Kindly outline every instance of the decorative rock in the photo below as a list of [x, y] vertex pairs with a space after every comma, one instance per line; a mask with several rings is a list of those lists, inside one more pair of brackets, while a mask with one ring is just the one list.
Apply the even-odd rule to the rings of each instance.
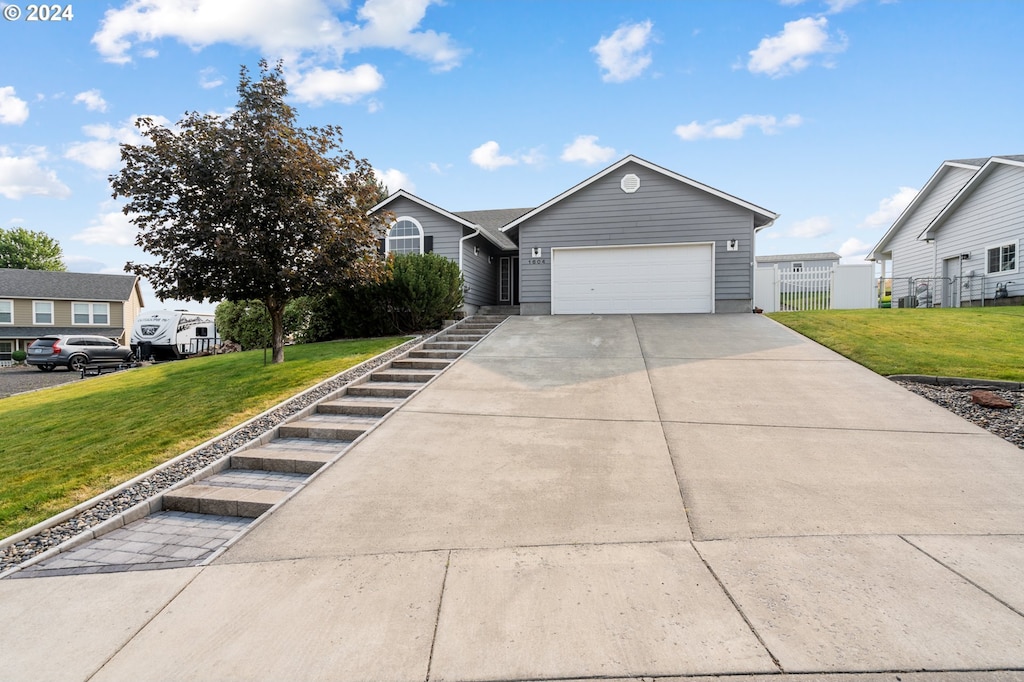
[[981, 406], [996, 409], [1006, 409], [1015, 407], [1013, 403], [990, 391], [986, 390], [977, 389], [970, 392], [972, 402]]

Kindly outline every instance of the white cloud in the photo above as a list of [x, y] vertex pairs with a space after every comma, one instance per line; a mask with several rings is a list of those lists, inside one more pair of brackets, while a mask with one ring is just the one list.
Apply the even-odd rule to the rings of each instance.
[[580, 162], [586, 164], [594, 164], [608, 162], [616, 156], [616, 151], [611, 147], [602, 147], [597, 144], [598, 137], [593, 135], [580, 135], [570, 144], [566, 146], [560, 158], [567, 162]]
[[831, 233], [833, 229], [828, 217], [824, 216], [814, 216], [795, 223], [787, 230], [787, 236], [801, 238], [817, 238]]
[[71, 190], [58, 179], [56, 172], [45, 168], [41, 165], [47, 158], [46, 149], [37, 147], [27, 149], [27, 156], [14, 156], [12, 151], [4, 147], [0, 147], [0, 195], [13, 200], [17, 200], [27, 196], [66, 198], [71, 195]]
[[828, 7], [828, 13], [833, 14], [840, 13], [861, 3], [864, 0], [825, 0], [825, 3]]
[[597, 44], [590, 49], [597, 55], [597, 62], [602, 71], [602, 80], [606, 82], [624, 82], [638, 77], [653, 62], [650, 53], [644, 51], [650, 41], [653, 24], [649, 19], [643, 22], [621, 26], [609, 36], [602, 36]]
[[873, 245], [853, 237], [851, 237], [844, 242], [836, 252], [841, 256], [844, 263], [859, 263], [863, 262], [870, 251]]
[[500, 145], [495, 141], [488, 141], [473, 150], [469, 157], [472, 163], [486, 170], [495, 170], [504, 166], [515, 165], [519, 162], [516, 158], [509, 156], [500, 155]]
[[803, 124], [803, 119], [799, 115], [791, 114], [779, 121], [775, 116], [767, 115], [754, 115], [746, 114], [729, 123], [723, 123], [719, 120], [715, 120], [704, 123], [694, 121], [688, 124], [680, 125], [675, 128], [675, 134], [685, 141], [692, 141], [702, 139], [741, 139], [749, 128], [759, 128], [763, 134], [769, 135], [776, 134], [783, 128], [797, 127]]
[[138, 228], [130, 222], [131, 217], [118, 210], [101, 214], [93, 220], [89, 227], [71, 237], [71, 239], [89, 244], [113, 246], [129, 246], [133, 244]]
[[99, 89], [93, 89], [76, 94], [72, 103], [81, 103], [85, 105], [88, 110], [93, 111], [106, 112], [108, 107], [107, 103], [103, 98]]
[[384, 79], [374, 66], [367, 64], [362, 64], [349, 71], [316, 67], [302, 74], [289, 74], [288, 81], [290, 92], [298, 101], [318, 105], [328, 101], [350, 104], [371, 93], [375, 92], [383, 87]]
[[[117, 127], [107, 124], [100, 124], [83, 126], [82, 131], [93, 139], [85, 141], [70, 143], [64, 157], [99, 171], [111, 171], [120, 165], [120, 143], [138, 145], [146, 141], [135, 126], [135, 121], [140, 117], [133, 117]], [[171, 124], [165, 117], [153, 116], [154, 124], [166, 126]]]
[[199, 81], [200, 86], [204, 89], [213, 89], [222, 85], [225, 81], [224, 77], [213, 67], [208, 67], [200, 70]]
[[892, 195], [881, 200], [878, 209], [865, 218], [859, 227], [871, 229], [890, 226], [914, 199], [919, 191], [909, 187], [900, 187], [898, 191]]
[[348, 4], [335, 0], [238, 0], [130, 0], [121, 8], [108, 10], [92, 41], [105, 60], [116, 63], [131, 62], [133, 46], [168, 38], [175, 39], [197, 50], [220, 42], [255, 49], [266, 55], [279, 56], [313, 53], [320, 59], [340, 59], [346, 54], [366, 48], [391, 48], [432, 63], [436, 70], [447, 70], [459, 65], [465, 51], [454, 44], [447, 34], [417, 30], [431, 4], [441, 4], [439, 0], [367, 0], [358, 10], [354, 18], [344, 19], [337, 14], [338, 7], [346, 9]]
[[[101, 273], [110, 268], [104, 262], [85, 256], [64, 254], [63, 259], [69, 271], [81, 273]], [[117, 274], [124, 274], [123, 271]]]
[[389, 169], [382, 171], [374, 168], [373, 171], [375, 177], [387, 187], [389, 194], [392, 194], [401, 189], [415, 194], [415, 185], [405, 173], [396, 169]]
[[29, 111], [27, 103], [16, 96], [15, 88], [11, 86], [0, 87], [0, 123], [4, 124], [19, 125], [25, 122], [29, 116]]
[[753, 73], [763, 73], [775, 78], [801, 71], [809, 66], [814, 55], [838, 53], [846, 49], [846, 38], [841, 34], [836, 42], [828, 34], [828, 21], [826, 17], [813, 18], [809, 17], [785, 23], [782, 33], [762, 39], [756, 49], [751, 51], [748, 69]]

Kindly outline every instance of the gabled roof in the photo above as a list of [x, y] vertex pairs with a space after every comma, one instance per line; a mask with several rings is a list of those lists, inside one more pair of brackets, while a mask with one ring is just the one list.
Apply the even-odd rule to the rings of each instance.
[[966, 159], [962, 160], [948, 160], [943, 162], [904, 210], [889, 229], [866, 257], [866, 260], [873, 261], [883, 260], [882, 255], [892, 239], [909, 219], [946, 174], [953, 168], [964, 168], [976, 171], [984, 163], [986, 159]]
[[587, 179], [529, 212], [522, 215], [504, 226], [501, 231], [505, 232], [534, 217], [540, 213], [629, 163], [634, 163], [734, 204], [751, 211], [754, 215], [755, 230], [770, 226], [780, 215], [726, 193], [683, 176], [649, 162], [634, 155], [630, 155]]
[[139, 278], [135, 275], [118, 275], [0, 268], [0, 298], [24, 298], [107, 302], [128, 301], [138, 284]]
[[783, 254], [760, 256], [755, 257], [755, 262], [764, 262], [768, 263], [775, 262], [803, 261], [822, 260], [840, 260], [842, 256], [833, 252], [821, 252], [819, 253]]
[[513, 250], [518, 247], [496, 227], [491, 224], [494, 220], [488, 219], [486, 225], [475, 222], [471, 219], [462, 216], [474, 214], [481, 214], [500, 213], [500, 211], [488, 211], [466, 212], [460, 215], [446, 210], [404, 190], [399, 190], [370, 209], [367, 213], [372, 213], [385, 209], [391, 203], [399, 198], [404, 198], [470, 229], [479, 231], [481, 235], [503, 250]]
[[1012, 166], [1024, 168], [1024, 155], [1011, 155], [999, 157], [991, 157], [984, 164], [938, 214], [918, 237], [918, 239], [931, 239], [938, 229], [957, 209], [997, 166]]

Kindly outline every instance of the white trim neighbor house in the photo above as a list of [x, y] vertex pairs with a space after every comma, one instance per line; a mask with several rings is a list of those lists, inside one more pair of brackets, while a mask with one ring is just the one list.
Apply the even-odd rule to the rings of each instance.
[[883, 281], [887, 265], [891, 263], [893, 307], [952, 307], [1017, 303], [1024, 302], [1024, 280], [1021, 276], [1021, 249], [1024, 245], [1024, 154], [984, 158], [944, 161], [866, 258], [881, 263]]
[[[370, 211], [388, 211], [395, 217], [382, 250], [391, 251], [392, 244], [401, 243], [405, 251], [438, 253], [458, 263], [463, 273], [466, 313], [474, 313], [480, 306], [518, 305], [523, 315], [583, 313], [596, 314], [663, 312], [751, 312], [753, 297], [754, 244], [756, 233], [777, 220], [778, 214], [630, 155], [535, 208], [450, 212], [400, 189]], [[422, 230], [417, 236], [413, 224]]]
[[126, 344], [133, 324], [143, 305], [139, 276], [131, 275], [117, 275], [0, 268], [0, 362], [10, 361], [13, 350], [24, 350], [39, 337], [56, 334], [85, 334], [105, 336]]

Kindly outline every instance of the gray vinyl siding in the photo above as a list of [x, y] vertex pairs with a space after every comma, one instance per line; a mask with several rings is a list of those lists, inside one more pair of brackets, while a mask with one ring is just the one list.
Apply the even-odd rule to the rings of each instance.
[[459, 240], [463, 235], [463, 226], [410, 200], [401, 197], [387, 206], [387, 210], [394, 214], [395, 219], [406, 216], [414, 218], [419, 222], [424, 231], [424, 236], [433, 236], [433, 252], [444, 256], [456, 262], [459, 260]]
[[[500, 252], [488, 241], [483, 237], [479, 235], [465, 240], [462, 265], [464, 281], [468, 288], [465, 294], [465, 302], [472, 305], [494, 305], [497, 301], [497, 289], [498, 267]], [[479, 253], [475, 253], [475, 247], [479, 249]], [[471, 234], [470, 230], [466, 229], [466, 233]]]
[[[550, 303], [551, 248], [592, 246], [715, 242], [715, 300], [749, 302], [752, 298], [753, 212], [631, 162], [555, 204], [519, 226], [520, 260], [520, 298], [523, 303]], [[621, 191], [620, 181], [627, 173], [634, 173], [642, 179], [640, 189], [631, 195]], [[733, 252], [725, 250], [727, 239], [738, 239], [739, 249]], [[540, 259], [531, 256], [534, 246], [543, 249]]]
[[890, 244], [892, 257], [893, 301], [914, 293], [911, 278], [941, 276], [941, 265], [935, 266], [934, 254], [935, 250], [933, 245], [917, 238], [960, 189], [964, 186], [976, 171], [959, 168], [949, 168], [923, 201], [907, 219], [893, 238]]
[[[464, 282], [468, 287], [465, 297], [465, 302], [472, 305], [493, 305], [497, 298], [497, 249], [483, 237], [478, 235], [464, 241], [462, 266]], [[404, 197], [400, 197], [387, 206], [387, 210], [393, 213], [396, 219], [407, 216], [416, 219], [424, 230], [424, 236], [433, 236], [433, 251], [459, 264], [459, 242], [461, 238], [472, 233], [471, 229]], [[474, 254], [474, 247], [479, 247], [479, 254]], [[494, 256], [494, 262], [489, 262], [488, 256]]]
[[[936, 266], [941, 276], [943, 259], [970, 253], [970, 258], [961, 262], [963, 272], [975, 271], [979, 275], [985, 276], [985, 298], [994, 297], [996, 283], [1009, 280], [1015, 282], [1007, 287], [1010, 296], [1024, 295], [1024, 281], [1021, 277], [1021, 250], [1024, 239], [1024, 168], [1007, 165], [998, 165], [981, 182], [936, 231]], [[1010, 243], [1017, 244], [1017, 271], [1013, 273], [986, 275], [987, 249]]]

